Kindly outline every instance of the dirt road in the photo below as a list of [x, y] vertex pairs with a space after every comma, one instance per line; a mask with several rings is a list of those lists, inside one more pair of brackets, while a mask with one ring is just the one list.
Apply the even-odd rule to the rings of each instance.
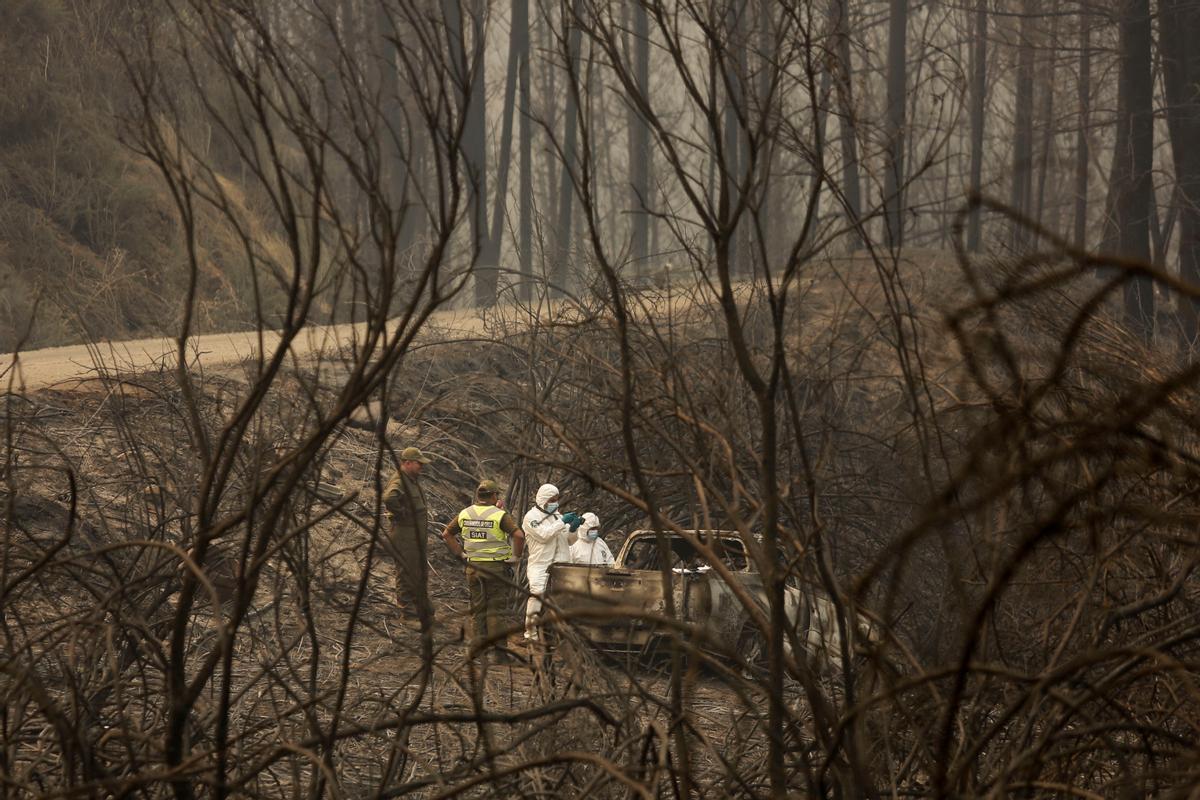
[[[29, 392], [57, 385], [61, 387], [96, 377], [101, 370], [129, 375], [176, 363], [178, 341], [164, 337], [49, 348], [0, 356], [0, 386], [15, 392]], [[484, 318], [509, 330], [532, 323], [575, 316], [575, 308], [569, 303], [555, 301], [532, 307], [502, 304], [483, 312], [471, 308], [435, 311], [423, 327], [419, 340], [447, 342], [490, 334]], [[880, 297], [872, 261], [860, 256], [814, 263], [797, 291], [802, 300], [819, 310], [822, 305], [840, 305], [852, 297], [854, 303], [878, 304]], [[197, 335], [187, 342], [190, 369], [240, 362], [255, 355], [261, 348], [269, 352], [280, 343], [278, 333], [258, 331]], [[919, 295], [933, 273], [939, 276], [933, 285], [950, 286], [959, 283], [954, 263], [946, 253], [935, 251], [915, 251], [900, 262], [909, 289]], [[295, 357], [306, 357], [335, 351], [362, 335], [363, 325], [346, 324], [331, 326], [308, 326], [290, 348]], [[664, 295], [640, 297], [630, 311], [652, 318], [665, 311]], [[695, 285], [668, 300], [671, 306], [688, 307], [701, 298], [710, 303], [712, 294]], [[864, 291], [876, 296], [873, 301], [864, 296]]]
[[[24, 393], [54, 386], [64, 387], [93, 378], [102, 372], [110, 374], [134, 374], [176, 363], [178, 348], [177, 339], [163, 337], [56, 347], [0, 356], [0, 384], [8, 391]], [[280, 335], [273, 331], [247, 331], [193, 336], [187, 343], [189, 369], [239, 362], [254, 356], [261, 350], [270, 352], [279, 345]], [[300, 358], [333, 352], [362, 336], [364, 329], [362, 323], [330, 326], [308, 326], [291, 345], [290, 352]], [[484, 329], [484, 320], [474, 309], [437, 311], [426, 324], [421, 336], [447, 341], [478, 336]]]

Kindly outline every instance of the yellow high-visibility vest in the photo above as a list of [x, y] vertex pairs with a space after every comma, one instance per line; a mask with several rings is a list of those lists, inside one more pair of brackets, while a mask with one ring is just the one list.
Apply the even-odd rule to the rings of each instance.
[[472, 505], [462, 510], [457, 518], [462, 536], [464, 550], [469, 561], [506, 561], [512, 554], [510, 538], [501, 528], [501, 521], [505, 513], [503, 509], [489, 505]]

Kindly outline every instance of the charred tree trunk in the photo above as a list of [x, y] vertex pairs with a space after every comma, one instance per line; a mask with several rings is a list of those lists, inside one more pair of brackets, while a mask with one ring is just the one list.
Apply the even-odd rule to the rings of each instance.
[[[646, 213], [650, 203], [650, 131], [644, 120], [631, 105], [629, 112], [631, 181], [630, 186], [631, 240], [631, 258], [635, 275], [645, 275], [648, 268], [650, 214]], [[633, 6], [633, 33], [634, 77], [641, 92], [649, 96], [649, 27], [647, 11], [644, 4], [636, 2]]]
[[557, 207], [556, 251], [554, 262], [551, 266], [551, 296], [560, 296], [569, 285], [570, 275], [571, 233], [574, 193], [573, 189], [578, 158], [577, 150], [579, 102], [576, 87], [580, 86], [581, 32], [574, 20], [580, 16], [580, 0], [574, 0], [574, 14], [564, 14], [563, 24], [567, 29], [567, 61], [571, 74], [568, 83], [563, 137], [561, 145], [563, 163], [561, 167]]
[[847, 0], [833, 0], [833, 26], [837, 62], [836, 87], [839, 109], [839, 137], [842, 161], [842, 192], [844, 205], [850, 221], [850, 246], [852, 250], [862, 247], [860, 227], [862, 214], [861, 181], [859, 170], [857, 141], [855, 133], [855, 109], [852, 77], [853, 73], [849, 28], [849, 13]]
[[[973, 196], [982, 195], [982, 172], [985, 116], [988, 19], [987, 0], [978, 0], [975, 13], [974, 40], [972, 50], [970, 123], [971, 129], [970, 189]], [[979, 251], [981, 240], [981, 208], [973, 207], [969, 215], [967, 245], [969, 250], [975, 252]]]
[[[1011, 208], [1019, 214], [1028, 217], [1031, 209], [1033, 145], [1034, 59], [1032, 36], [1032, 17], [1029, 0], [1023, 0], [1019, 30], [1017, 83], [1015, 104], [1016, 108], [1012, 168], [1012, 179], [1010, 201]], [[1016, 223], [1013, 229], [1012, 245], [1019, 250], [1028, 245], [1028, 231], [1024, 224]]]
[[[726, 31], [727, 41], [722, 54], [724, 69], [723, 77], [726, 94], [726, 101], [722, 123], [723, 133], [719, 167], [723, 177], [723, 189], [720, 200], [721, 207], [719, 217], [723, 224], [729, 222], [735, 213], [735, 206], [739, 203], [742, 147], [738, 115], [743, 109], [744, 98], [741, 89], [741, 77], [737, 70], [738, 53], [742, 51], [741, 20], [743, 10], [739, 4], [730, 4], [726, 12]], [[736, 275], [745, 271], [740, 250], [740, 240], [736, 228], [729, 234], [728, 257], [731, 271]]]
[[[1121, 9], [1120, 32], [1120, 81], [1125, 97], [1125, 113], [1117, 122], [1125, 130], [1129, 148], [1119, 156], [1128, 159], [1128, 185], [1117, 192], [1116, 217], [1120, 253], [1127, 258], [1151, 264], [1150, 238], [1153, 144], [1153, 90], [1151, 40], [1151, 20], [1149, 0], [1124, 0]], [[1128, 322], [1142, 337], [1149, 338], [1153, 334], [1154, 314], [1153, 284], [1148, 276], [1134, 276], [1125, 285], [1124, 299]]]
[[519, 296], [522, 301], [530, 301], [532, 294], [533, 266], [532, 253], [533, 242], [532, 173], [532, 131], [530, 85], [530, 45], [528, 0], [514, 0], [514, 26], [519, 15], [525, 20], [526, 27], [524, 47], [519, 56], [518, 74], [519, 94], [519, 131], [518, 135], [519, 163], [519, 252], [521, 277]]
[[1082, 6], [1080, 12], [1080, 43], [1078, 91], [1079, 117], [1075, 158], [1075, 177], [1074, 240], [1075, 246], [1082, 249], [1087, 246], [1086, 227], [1087, 223], [1090, 144], [1089, 126], [1090, 122], [1090, 95], [1091, 49], [1090, 34], [1091, 20]]
[[1054, 117], [1054, 102], [1057, 37], [1059, 20], [1057, 0], [1053, 0], [1049, 6], [1051, 17], [1048, 45], [1045, 51], [1045, 65], [1042, 71], [1042, 102], [1039, 116], [1042, 126], [1039, 159], [1038, 182], [1035, 219], [1039, 226], [1047, 228], [1054, 233], [1057, 228], [1057, 211], [1049, 222], [1046, 218], [1046, 187], [1052, 163], [1051, 156], [1054, 149], [1056, 127]]
[[397, 27], [400, 23], [389, 15], [385, 6], [381, 5], [376, 11], [375, 21], [376, 33], [379, 38], [379, 71], [380, 97], [388, 130], [381, 142], [382, 167], [390, 194], [389, 209], [394, 215], [394, 219], [397, 253], [404, 253], [414, 245], [422, 234], [423, 213], [419, 201], [425, 143], [419, 136], [420, 127], [407, 124], [406, 99], [399, 76], [399, 67], [395, 53], [396, 43], [402, 40], [403, 32]]
[[[480, 255], [486, 249], [489, 230], [487, 222], [487, 202], [486, 123], [484, 90], [485, 76], [483, 53], [483, 21], [480, 0], [469, 0], [470, 34], [469, 38], [459, 0], [443, 0], [443, 11], [458, 97], [459, 109], [463, 117], [462, 156], [467, 168], [468, 185], [467, 190], [471, 243], [471, 261], [475, 270], [476, 302], [484, 295], [486, 286], [494, 280], [494, 269], [480, 269]], [[481, 305], [489, 304], [485, 297]]]
[[[778, 257], [779, 227], [783, 217], [778, 213], [779, 193], [775, 187], [774, 174], [778, 163], [776, 137], [773, 133], [759, 140], [757, 148], [757, 173], [755, 180], [758, 195], [757, 226], [762, 232], [761, 250], [753, 244], [753, 231], [747, 230], [747, 248], [766, 259], [763, 269], [769, 269]], [[772, 106], [778, 80], [777, 66], [770, 54], [778, 52], [779, 48], [775, 42], [776, 20], [774, 11], [776, 0], [761, 0], [757, 5], [758, 54], [755, 59], [755, 68], [757, 72], [755, 114]], [[749, 137], [745, 137], [747, 162], [751, 161]]]
[[469, 176], [469, 207], [473, 263], [475, 271], [475, 298], [477, 305], [487, 306], [494, 301], [496, 280], [495, 266], [483, 258], [487, 252], [489, 235], [488, 214], [488, 169], [486, 153], [486, 100], [484, 92], [486, 80], [484, 49], [484, 25], [482, 0], [468, 0], [466, 7], [470, 24], [469, 34], [470, 58], [466, 57], [468, 36], [457, 0], [449, 0], [453, 9], [448, 17], [457, 28], [456, 38], [462, 53], [462, 86], [464, 109], [463, 149]]
[[1117, 110], [1113, 154], [1105, 200], [1100, 250], [1106, 253], [1117, 253], [1120, 247], [1120, 232], [1117, 216], [1117, 207], [1120, 194], [1127, 189], [1130, 180], [1131, 160], [1130, 156], [1129, 127], [1120, 123], [1128, 117], [1125, 85], [1123, 81], [1118, 81]]
[[886, 155], [887, 161], [884, 178], [884, 197], [886, 237], [887, 244], [894, 249], [902, 245], [904, 216], [903, 189], [905, 181], [905, 133], [907, 99], [906, 95], [907, 77], [906, 37], [908, 9], [908, 0], [890, 0], [889, 37], [887, 79], [887, 108]]
[[[738, 168], [735, 174], [744, 208], [740, 215], [737, 230], [741, 272], [747, 275], [756, 273], [759, 267], [766, 267], [759, 263], [760, 253], [753, 240], [753, 226], [746, 218], [750, 208], [759, 198], [746, 197], [757, 192], [754, 172], [762, 166], [760, 162], [765, 144], [760, 140], [758, 153], [752, 155], [748, 127], [739, 122], [737, 140], [738, 154], [737, 158]], [[754, 89], [751, 79], [749, 55], [752, 39], [749, 16], [751, 12], [748, 5], [738, 12], [734, 53], [734, 70], [738, 81], [736, 96], [738, 106], [747, 118], [751, 118], [755, 111], [752, 100]], [[766, 176], [758, 176], [764, 181]]]
[[[1167, 109], [1166, 113], [1175, 171], [1175, 189], [1172, 208], [1179, 223], [1179, 270], [1181, 278], [1200, 287], [1200, 153], [1196, 150], [1200, 139], [1200, 96], [1196, 88], [1200, 80], [1200, 6], [1190, 0], [1159, 0], [1159, 37]], [[1186, 346], [1194, 346], [1200, 333], [1200, 301], [1181, 297], [1179, 311], [1182, 335]]]
[[476, 307], [486, 307], [496, 301], [498, 289], [501, 244], [507, 218], [507, 200], [516, 94], [519, 67], [524, 53], [528, 53], [528, 0], [522, 0], [513, 4], [504, 98], [502, 109], [503, 117], [501, 136], [498, 153], [496, 182], [489, 231], [481, 251], [476, 274]]

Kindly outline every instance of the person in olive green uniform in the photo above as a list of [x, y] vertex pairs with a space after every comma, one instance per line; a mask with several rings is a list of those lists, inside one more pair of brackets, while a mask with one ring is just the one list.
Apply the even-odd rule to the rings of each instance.
[[384, 489], [383, 502], [390, 521], [389, 549], [396, 566], [396, 600], [402, 615], [405, 619], [418, 622], [424, 631], [431, 626], [433, 613], [428, 594], [428, 566], [426, 541], [428, 522], [427, 504], [419, 482], [422, 467], [431, 460], [416, 447], [407, 447], [400, 454], [400, 468]]
[[487, 639], [500, 636], [502, 628], [502, 615], [511, 586], [511, 571], [509, 564], [518, 561], [524, 548], [525, 536], [513, 517], [499, 506], [499, 486], [492, 480], [483, 480], [476, 490], [474, 504], [464, 509], [444, 527], [442, 536], [450, 550], [466, 562], [466, 576], [469, 590], [473, 645], [478, 648]]

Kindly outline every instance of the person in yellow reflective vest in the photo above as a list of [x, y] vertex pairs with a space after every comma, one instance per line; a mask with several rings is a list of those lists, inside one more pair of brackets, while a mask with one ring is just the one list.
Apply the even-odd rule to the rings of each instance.
[[473, 649], [477, 650], [487, 642], [497, 640], [502, 632], [502, 615], [512, 584], [512, 565], [518, 562], [524, 549], [525, 535], [512, 516], [498, 505], [500, 488], [494, 480], [482, 480], [476, 490], [474, 504], [465, 508], [445, 526], [442, 536], [450, 550], [466, 563], [466, 577], [469, 591]]

